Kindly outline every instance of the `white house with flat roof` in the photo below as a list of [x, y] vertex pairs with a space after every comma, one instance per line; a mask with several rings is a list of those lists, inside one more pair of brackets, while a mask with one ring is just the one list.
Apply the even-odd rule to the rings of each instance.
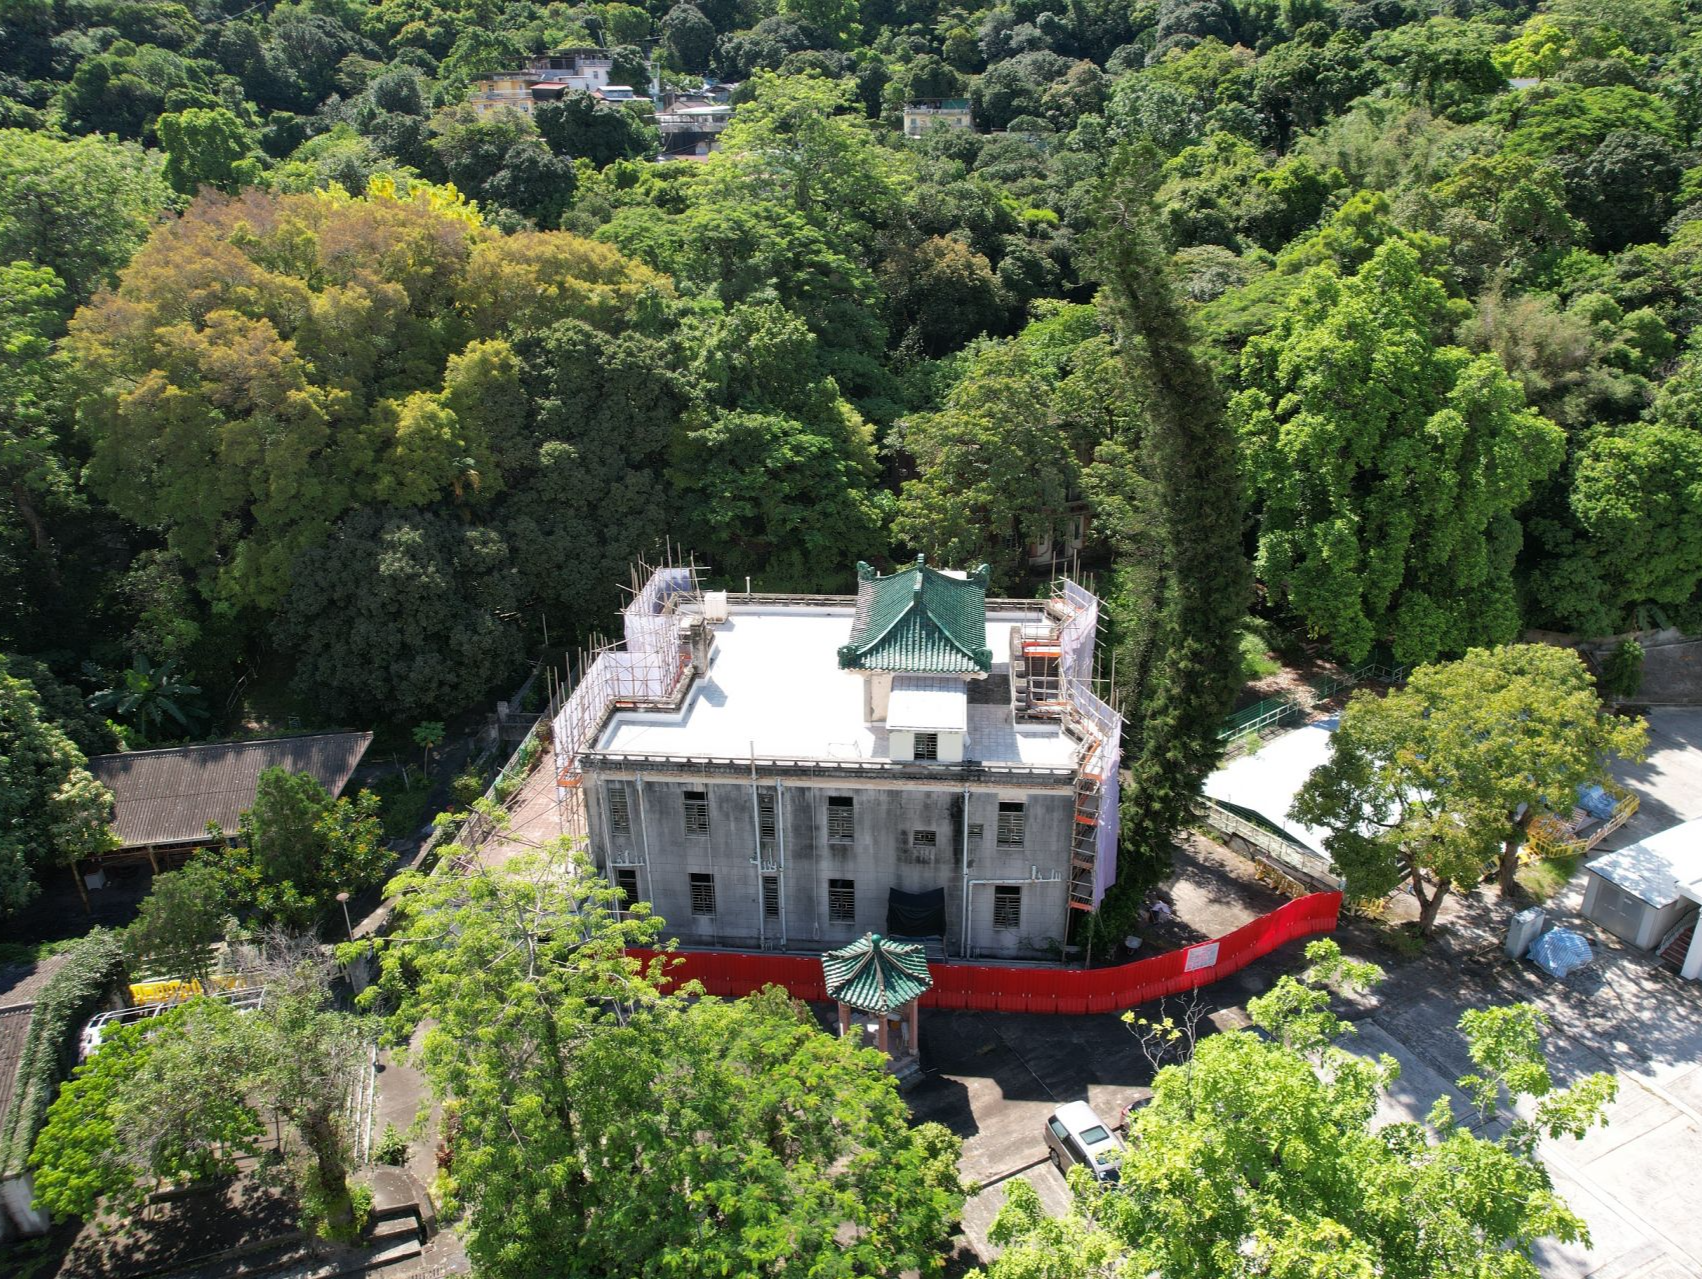
[[595, 862], [630, 899], [647, 900], [687, 945], [820, 951], [872, 932], [932, 939], [952, 954], [1040, 957], [1059, 954], [1075, 914], [1095, 908], [1115, 873], [1117, 717], [1091, 690], [1092, 645], [1098, 601], [1073, 583], [1062, 583], [1047, 601], [988, 600], [985, 571], [947, 574], [919, 562], [885, 575], [860, 565], [857, 596], [762, 596], [700, 591], [690, 570], [661, 570], [626, 611], [626, 646], [600, 654], [554, 722], [556, 762], [564, 799], [580, 813]]
[[1682, 976], [1692, 980], [1702, 979], [1702, 945], [1695, 926], [1702, 895], [1702, 818], [1666, 829], [1639, 842], [1596, 859], [1587, 866], [1587, 882], [1582, 908], [1584, 914], [1609, 932], [1642, 949], [1660, 949], [1679, 964]]

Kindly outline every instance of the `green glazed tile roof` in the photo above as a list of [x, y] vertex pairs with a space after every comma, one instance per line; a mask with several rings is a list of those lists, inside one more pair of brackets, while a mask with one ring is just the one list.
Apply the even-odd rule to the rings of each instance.
[[990, 672], [993, 658], [986, 637], [986, 589], [989, 569], [985, 564], [964, 579], [927, 567], [920, 555], [916, 563], [883, 577], [865, 563], [859, 563], [857, 603], [849, 641], [838, 650], [839, 667], [845, 669], [928, 674]]
[[871, 933], [839, 949], [824, 953], [821, 959], [829, 998], [842, 1002], [859, 1011], [887, 1015], [909, 1003], [931, 988], [932, 981], [921, 943], [895, 941]]

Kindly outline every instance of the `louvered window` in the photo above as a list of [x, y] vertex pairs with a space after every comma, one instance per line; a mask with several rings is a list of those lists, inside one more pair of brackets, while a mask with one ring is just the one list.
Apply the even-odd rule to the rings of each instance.
[[709, 834], [709, 810], [706, 791], [684, 791], [683, 800], [684, 827], [686, 835], [705, 837]]
[[845, 879], [829, 879], [828, 895], [829, 921], [836, 923], [855, 923], [855, 885], [853, 880]]
[[779, 888], [777, 875], [764, 875], [762, 884], [763, 913], [766, 918], [777, 919], [779, 915]]
[[827, 801], [827, 815], [828, 837], [831, 842], [849, 842], [855, 838], [854, 802], [851, 796], [830, 796]]
[[996, 885], [994, 889], [993, 908], [993, 928], [1002, 931], [1014, 931], [1020, 929], [1021, 915], [1021, 899], [1022, 889], [1018, 886]]
[[714, 875], [705, 873], [693, 873], [689, 875], [691, 906], [693, 916], [714, 916], [716, 912], [716, 897]]
[[1023, 845], [1025, 834], [1025, 804], [1021, 802], [1000, 802], [998, 808], [998, 819], [996, 841], [999, 847], [1019, 847]]
[[612, 834], [631, 834], [631, 822], [627, 784], [623, 781], [613, 781], [605, 783], [605, 792], [609, 817], [609, 827]]

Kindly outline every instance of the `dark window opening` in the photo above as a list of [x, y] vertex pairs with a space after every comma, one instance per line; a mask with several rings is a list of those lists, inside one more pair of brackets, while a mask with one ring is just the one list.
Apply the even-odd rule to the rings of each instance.
[[917, 732], [914, 736], [914, 744], [913, 757], [918, 760], [938, 760], [939, 734], [931, 732]]
[[763, 914], [766, 918], [777, 919], [779, 915], [779, 892], [778, 877], [774, 875], [764, 875], [762, 885]]
[[1007, 931], [1019, 930], [1021, 921], [1021, 886], [994, 886], [993, 913], [993, 925], [996, 930]]
[[714, 875], [705, 873], [691, 873], [689, 877], [690, 886], [691, 908], [693, 916], [714, 916], [716, 912], [716, 897]]

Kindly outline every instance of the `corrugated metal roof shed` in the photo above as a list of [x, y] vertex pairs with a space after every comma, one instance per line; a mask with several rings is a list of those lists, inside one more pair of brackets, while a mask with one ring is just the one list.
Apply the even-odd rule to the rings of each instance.
[[333, 796], [339, 795], [372, 741], [371, 732], [323, 734], [144, 751], [97, 756], [88, 760], [90, 772], [113, 792], [116, 810], [114, 824], [123, 848], [206, 842], [209, 823], [228, 835], [237, 829], [240, 814], [253, 806], [261, 772], [279, 767], [312, 775]]

